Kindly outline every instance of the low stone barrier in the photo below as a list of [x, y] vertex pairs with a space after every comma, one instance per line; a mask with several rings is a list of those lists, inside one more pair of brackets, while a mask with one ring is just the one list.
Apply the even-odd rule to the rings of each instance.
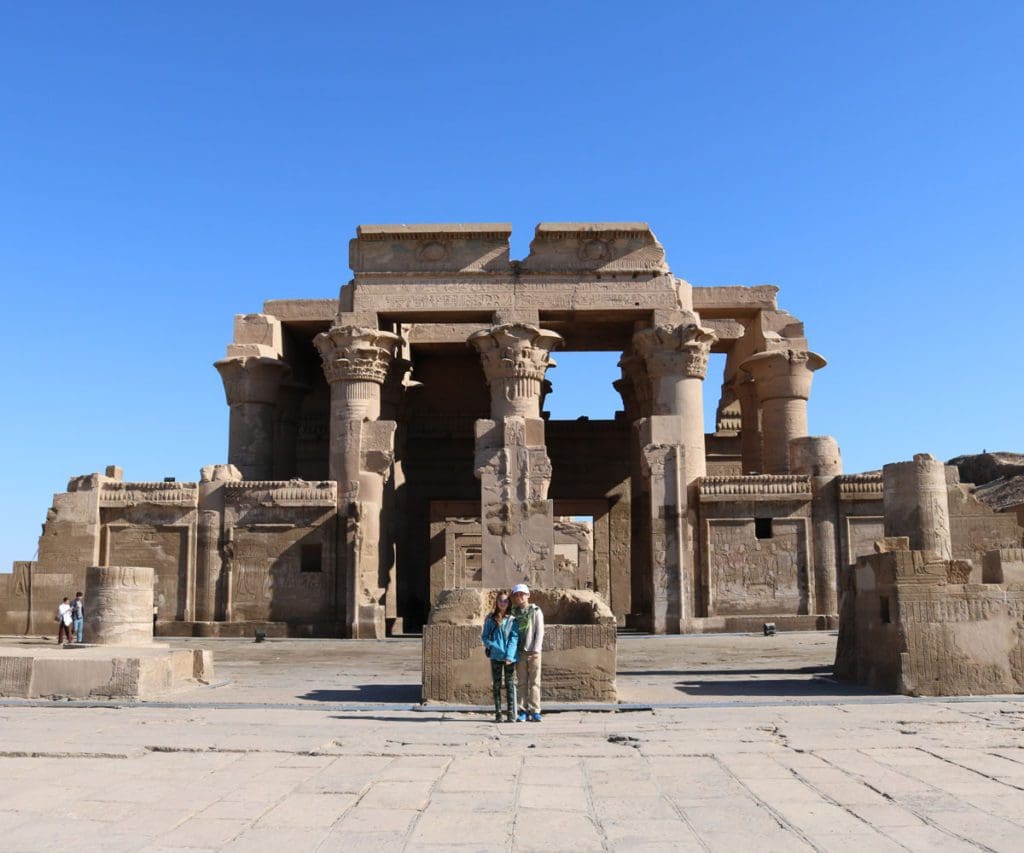
[[[541, 687], [542, 702], [616, 702], [616, 624], [610, 610], [592, 593], [584, 591], [534, 591], [533, 599], [545, 613], [545, 633], [542, 651]], [[483, 648], [481, 633], [488, 592], [479, 590], [455, 590], [446, 601], [444, 592], [423, 633], [422, 656], [422, 697], [424, 701], [487, 705], [492, 703], [490, 665]], [[597, 624], [569, 624], [549, 621], [550, 617], [591, 621]], [[454, 595], [458, 600], [458, 607], [446, 606]]]

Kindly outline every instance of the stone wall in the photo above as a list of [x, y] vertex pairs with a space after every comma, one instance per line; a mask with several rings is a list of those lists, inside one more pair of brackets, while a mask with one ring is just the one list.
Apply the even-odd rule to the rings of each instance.
[[959, 560], [943, 560], [933, 553], [909, 550], [907, 539], [897, 539], [880, 546], [891, 550], [859, 558], [854, 569], [845, 572], [835, 676], [882, 691], [915, 695], [963, 695], [1024, 693], [1024, 583], [968, 583], [971, 565]]

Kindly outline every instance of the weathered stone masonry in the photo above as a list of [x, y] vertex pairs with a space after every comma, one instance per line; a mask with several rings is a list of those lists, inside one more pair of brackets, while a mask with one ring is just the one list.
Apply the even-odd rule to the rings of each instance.
[[[48, 512], [36, 561], [16, 564], [14, 575], [0, 577], [0, 631], [43, 631], [59, 598], [84, 586], [86, 566], [152, 566], [159, 633], [243, 634], [257, 627], [278, 634], [369, 637], [420, 629], [441, 592], [462, 586], [486, 590], [523, 580], [541, 588], [574, 588], [595, 593], [619, 623], [659, 632], [745, 629], [769, 619], [784, 627], [834, 627], [843, 573], [889, 531], [880, 475], [843, 475], [838, 445], [828, 437], [806, 435], [811, 380], [826, 361], [811, 349], [801, 321], [778, 307], [775, 286], [698, 287], [672, 274], [661, 245], [644, 223], [545, 223], [538, 226], [525, 260], [509, 259], [509, 226], [500, 224], [361, 226], [349, 247], [353, 276], [335, 299], [269, 300], [260, 313], [238, 315], [225, 357], [216, 363], [230, 411], [227, 461], [205, 467], [195, 483], [126, 483], [119, 468], [73, 479]], [[544, 411], [545, 396], [558, 391], [557, 352], [592, 350], [620, 352], [622, 410], [611, 419], [556, 421]], [[987, 552], [1022, 545], [1016, 520], [986, 511], [962, 485], [946, 481], [928, 494], [947, 493], [951, 556], [980, 567]], [[716, 430], [705, 434], [702, 407], [709, 388], [719, 396]], [[710, 354], [725, 356], [722, 376], [707, 376]], [[940, 518], [927, 500], [920, 510]]]

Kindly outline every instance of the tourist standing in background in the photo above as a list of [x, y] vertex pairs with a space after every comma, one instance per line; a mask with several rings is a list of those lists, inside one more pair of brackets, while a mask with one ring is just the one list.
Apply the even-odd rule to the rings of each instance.
[[72, 622], [72, 609], [68, 602], [68, 598], [64, 597], [57, 611], [57, 620], [59, 627], [57, 644], [62, 644], [65, 640], [65, 636], [68, 643], [72, 642], [71, 630]]
[[541, 671], [541, 653], [544, 635], [544, 616], [539, 606], [530, 603], [530, 591], [527, 585], [522, 583], [514, 586], [512, 591], [513, 605], [512, 613], [516, 620], [519, 628], [518, 682], [521, 687], [518, 721], [541, 722], [541, 702], [540, 693]]
[[76, 595], [75, 599], [71, 604], [72, 626], [76, 643], [83, 643], [84, 615], [84, 601], [83, 594], [80, 590]]
[[517, 693], [516, 663], [519, 644], [518, 623], [509, 613], [510, 603], [508, 593], [500, 589], [496, 596], [494, 608], [485, 619], [481, 637], [491, 665], [492, 687], [495, 710], [495, 722], [501, 722], [501, 687], [504, 679], [507, 701], [507, 722], [516, 721]]

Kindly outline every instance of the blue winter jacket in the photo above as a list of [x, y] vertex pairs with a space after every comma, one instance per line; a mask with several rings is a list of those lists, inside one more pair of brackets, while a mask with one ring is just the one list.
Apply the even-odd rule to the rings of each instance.
[[516, 662], [518, 654], [518, 638], [519, 634], [517, 620], [510, 616], [505, 618], [500, 625], [496, 621], [493, 614], [488, 614], [485, 620], [481, 636], [488, 658], [495, 660]]

